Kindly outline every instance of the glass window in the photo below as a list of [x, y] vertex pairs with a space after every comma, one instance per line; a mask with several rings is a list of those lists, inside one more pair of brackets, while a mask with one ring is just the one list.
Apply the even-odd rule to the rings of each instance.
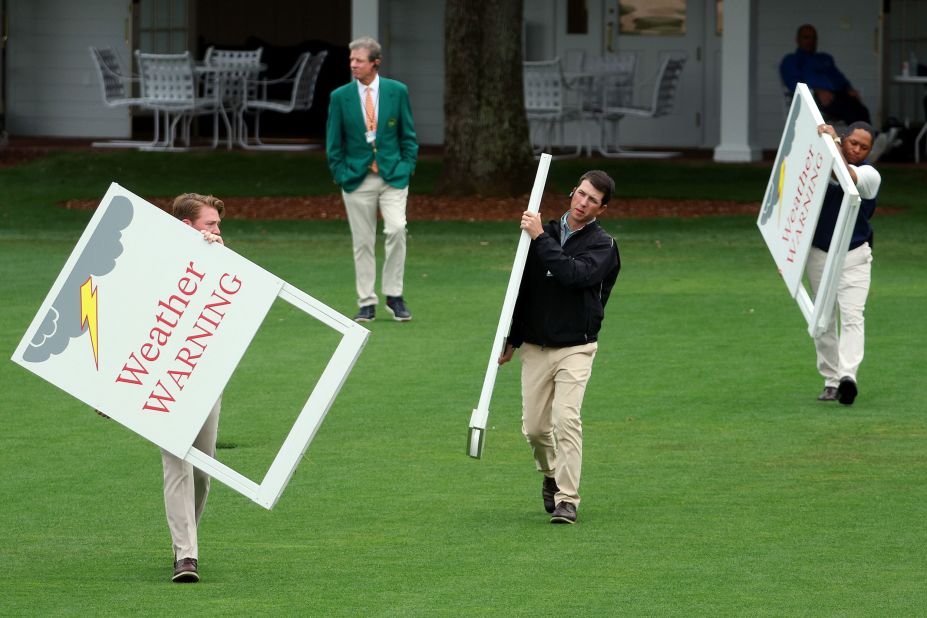
[[640, 35], [680, 36], [686, 34], [686, 0], [620, 0], [619, 5], [620, 19], [620, 33]]
[[187, 49], [189, 31], [188, 26], [189, 0], [140, 0], [138, 5], [139, 17], [139, 35], [140, 49], [145, 52], [158, 53], [174, 53], [181, 52]]

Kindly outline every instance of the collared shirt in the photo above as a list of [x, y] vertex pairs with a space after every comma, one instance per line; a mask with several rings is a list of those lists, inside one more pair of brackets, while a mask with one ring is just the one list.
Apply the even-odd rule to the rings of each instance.
[[561, 236], [560, 243], [562, 247], [570, 236], [582, 229], [576, 230], [571, 229], [568, 223], [568, 217], [570, 213], [570, 209], [564, 213], [561, 219]]
[[379, 117], [379, 77], [377, 74], [369, 85], [365, 85], [358, 80], [356, 80], [360, 102], [361, 109], [365, 122], [365, 126], [367, 125], [365, 101], [367, 89], [369, 88], [371, 96], [374, 102], [376, 119]]

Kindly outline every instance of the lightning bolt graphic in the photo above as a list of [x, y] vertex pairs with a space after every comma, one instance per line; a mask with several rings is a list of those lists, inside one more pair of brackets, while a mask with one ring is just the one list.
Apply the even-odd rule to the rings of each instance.
[[94, 357], [96, 368], [99, 369], [98, 358], [98, 331], [97, 308], [97, 288], [93, 287], [92, 276], [88, 276], [88, 278], [80, 287], [80, 309], [81, 320], [80, 324], [82, 332], [86, 326], [89, 329], [90, 339]]
[[781, 217], [782, 189], [783, 188], [786, 168], [786, 160], [787, 159], [783, 158], [780, 168], [779, 176], [777, 200], [777, 225], [778, 227]]

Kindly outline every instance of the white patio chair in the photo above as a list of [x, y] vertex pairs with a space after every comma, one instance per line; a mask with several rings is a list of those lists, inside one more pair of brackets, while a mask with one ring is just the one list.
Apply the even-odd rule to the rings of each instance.
[[602, 96], [601, 87], [607, 86], [612, 89], [605, 94], [609, 102], [618, 105], [627, 106], [633, 103], [634, 82], [637, 60], [637, 52], [631, 51], [621, 51], [595, 57], [587, 57], [584, 70], [593, 74], [608, 78], [596, 80], [600, 87], [596, 91], [594, 100], [598, 101]]
[[[246, 149], [282, 150], [305, 150], [318, 147], [310, 144], [264, 144], [260, 138], [260, 114], [266, 110], [284, 114], [296, 111], [308, 111], [313, 103], [315, 87], [320, 71], [328, 52], [324, 50], [314, 55], [305, 51], [287, 74], [280, 78], [271, 80], [249, 80], [244, 89], [244, 100], [240, 110], [239, 127], [240, 125], [239, 144]], [[249, 142], [247, 128], [244, 118], [245, 112], [253, 112], [255, 120], [254, 145]], [[268, 96], [269, 89], [279, 88], [289, 86], [287, 98], [273, 99]], [[252, 96], [252, 91], [258, 94]]]
[[[559, 58], [549, 61], [523, 62], [523, 77], [526, 114], [530, 126], [533, 121], [542, 129], [547, 128], [539, 148], [535, 150], [535, 155], [553, 148], [553, 135], [555, 129], [560, 128], [560, 144], [563, 145], [564, 124], [569, 121], [577, 121], [579, 135], [585, 135], [580, 121], [582, 104], [581, 89], [572, 90], [574, 100], [570, 101]], [[584, 139], [578, 139], [575, 153], [555, 157], [578, 156], [582, 152]], [[532, 132], [531, 144], [535, 143]]]
[[599, 120], [599, 141], [598, 150], [604, 157], [623, 157], [664, 158], [677, 156], [680, 152], [645, 152], [623, 150], [616, 142], [614, 150], [609, 150], [606, 137], [606, 123], [614, 123], [613, 129], [616, 136], [619, 122], [626, 117], [647, 118], [656, 118], [669, 114], [673, 109], [677, 96], [679, 81], [686, 59], [668, 57], [662, 62], [655, 79], [653, 91], [648, 105], [642, 106], [620, 105], [608, 99], [616, 90], [609, 84], [603, 85], [601, 108], [596, 113]]
[[[118, 55], [114, 49], [110, 47], [99, 48], [91, 46], [89, 51], [101, 85], [101, 92], [104, 105], [111, 108], [130, 107], [144, 107], [144, 99], [132, 96], [133, 86], [139, 82], [139, 77], [131, 75], [123, 69]], [[111, 140], [91, 143], [93, 147], [106, 148], [134, 148], [153, 144], [159, 142], [159, 111], [154, 111], [154, 137], [153, 141], [117, 140]]]
[[[203, 93], [206, 98], [218, 98], [222, 104], [222, 110], [217, 109], [215, 113], [223, 115], [228, 127], [228, 111], [232, 116], [232, 127], [227, 137], [227, 147], [231, 149], [233, 136], [237, 136], [241, 129], [237, 124], [240, 117], [239, 112], [245, 98], [245, 83], [256, 79], [264, 67], [261, 63], [263, 47], [252, 50], [236, 50], [220, 49], [210, 46], [206, 51], [200, 71], [204, 78]], [[252, 86], [248, 86], [252, 88], [251, 97], [256, 96]]]
[[[218, 144], [218, 116], [215, 111], [222, 106], [216, 96], [204, 97], [199, 95], [192, 61], [189, 52], [178, 54], [154, 54], [135, 51], [140, 75], [143, 104], [147, 107], [163, 112], [165, 116], [166, 135], [162, 142], [146, 149], [176, 149], [175, 138], [177, 125], [182, 121], [185, 143], [189, 146], [189, 124], [195, 115], [213, 114], [214, 120], [213, 148]], [[231, 128], [226, 117], [226, 128], [231, 133]]]

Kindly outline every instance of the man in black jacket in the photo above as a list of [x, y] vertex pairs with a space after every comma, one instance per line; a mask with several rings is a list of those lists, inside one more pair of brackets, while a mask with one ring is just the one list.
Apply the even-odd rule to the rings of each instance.
[[540, 215], [525, 211], [520, 224], [532, 239], [506, 346], [498, 361], [500, 365], [511, 360], [515, 348], [520, 348], [522, 368], [523, 432], [532, 448], [538, 471], [543, 473], [542, 495], [546, 512], [552, 513], [551, 523], [575, 523], [582, 458], [582, 428], [580, 409], [597, 347], [597, 338], [604, 315], [604, 309], [620, 269], [620, 259], [616, 241], [598, 225], [596, 219], [606, 208], [614, 189], [614, 182], [605, 172], [594, 170], [584, 174], [571, 194], [570, 209], [559, 219], [542, 226]]

